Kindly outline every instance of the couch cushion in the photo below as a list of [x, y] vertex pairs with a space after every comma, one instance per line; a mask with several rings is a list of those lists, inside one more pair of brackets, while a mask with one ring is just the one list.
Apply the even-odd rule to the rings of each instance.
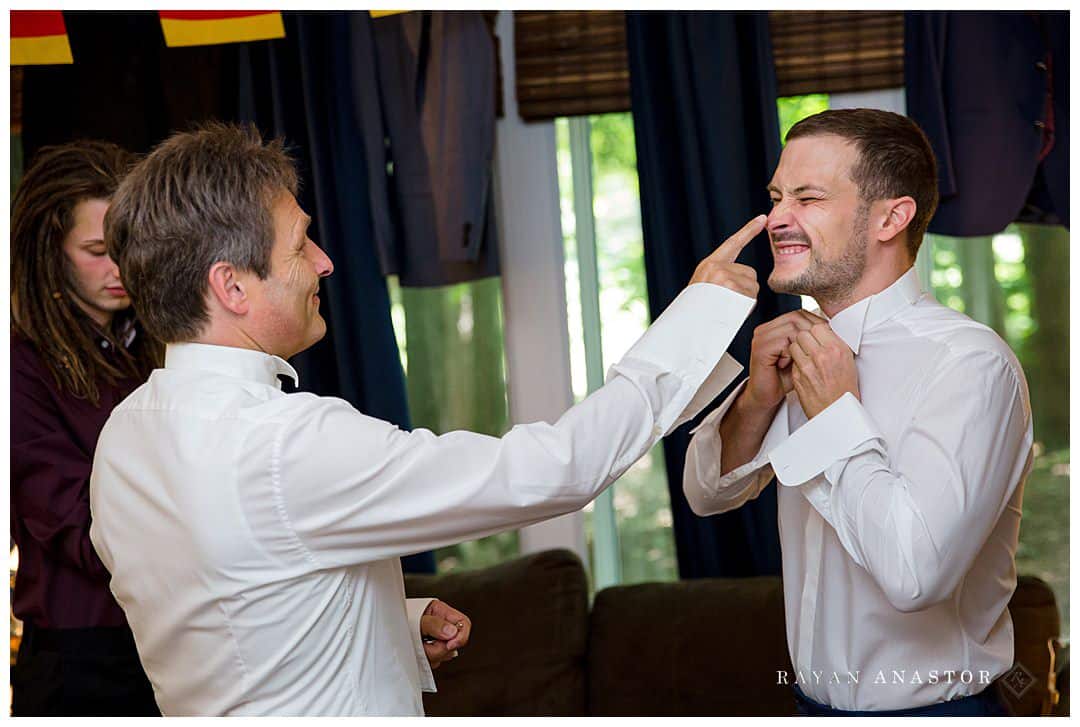
[[792, 671], [787, 648], [781, 584], [778, 577], [707, 579], [606, 588], [597, 594], [590, 619], [588, 658], [590, 715], [690, 716], [793, 715], [796, 709], [790, 686], [777, 685], [777, 670]]
[[405, 581], [407, 596], [435, 596], [470, 616], [473, 626], [470, 643], [457, 658], [435, 671], [438, 692], [424, 695], [425, 712], [433, 716], [564, 716], [585, 714], [585, 657], [588, 608], [588, 588], [584, 569], [578, 557], [569, 550], [552, 550], [519, 558], [490, 568], [438, 576], [407, 575]]
[[1048, 642], [1060, 637], [1060, 616], [1053, 591], [1044, 581], [1032, 576], [1020, 576], [1014, 593], [1008, 605], [1014, 628], [1014, 668], [997, 681], [997, 688], [1014, 716], [1039, 716], [1048, 692], [1048, 682], [1051, 660]]

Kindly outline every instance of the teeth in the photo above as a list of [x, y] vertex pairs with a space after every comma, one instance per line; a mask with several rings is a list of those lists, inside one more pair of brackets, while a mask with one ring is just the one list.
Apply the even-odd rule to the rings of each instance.
[[777, 248], [777, 255], [790, 255], [797, 254], [803, 252], [808, 249], [808, 247], [802, 246], [790, 246], [790, 247]]

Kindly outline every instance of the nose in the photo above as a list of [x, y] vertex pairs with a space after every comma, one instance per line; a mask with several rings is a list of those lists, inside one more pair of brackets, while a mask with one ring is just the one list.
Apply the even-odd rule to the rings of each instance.
[[120, 272], [117, 264], [110, 257], [109, 260], [110, 266], [110, 270], [109, 270], [111, 277], [119, 279], [120, 277]]
[[311, 241], [311, 247], [314, 252], [314, 261], [315, 269], [319, 277], [327, 277], [331, 275], [334, 269], [333, 262], [325, 252], [315, 243]]
[[790, 211], [790, 206], [783, 199], [774, 205], [767, 217], [766, 229], [771, 236], [790, 227], [792, 223]]

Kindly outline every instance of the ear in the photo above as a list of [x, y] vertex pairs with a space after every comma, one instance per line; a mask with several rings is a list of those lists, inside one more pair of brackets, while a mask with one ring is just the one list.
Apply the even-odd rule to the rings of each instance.
[[209, 272], [208, 281], [212, 299], [216, 300], [225, 309], [236, 315], [242, 316], [247, 314], [250, 304], [244, 282], [236, 269], [231, 263], [220, 261], [213, 264]]
[[896, 199], [883, 201], [883, 218], [877, 232], [877, 237], [880, 241], [885, 242], [895, 239], [907, 229], [913, 220], [917, 209], [916, 203], [912, 197], [905, 196]]

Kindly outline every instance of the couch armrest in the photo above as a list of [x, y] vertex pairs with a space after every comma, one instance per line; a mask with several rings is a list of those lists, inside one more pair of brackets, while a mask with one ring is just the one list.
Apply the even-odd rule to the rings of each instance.
[[1014, 667], [995, 682], [999, 692], [1012, 716], [1040, 716], [1048, 699], [1050, 671], [1052, 667], [1052, 643], [1060, 637], [1060, 617], [1055, 596], [1050, 586], [1040, 579], [1032, 576], [1019, 576], [1016, 590], [1008, 606], [1014, 629]]

